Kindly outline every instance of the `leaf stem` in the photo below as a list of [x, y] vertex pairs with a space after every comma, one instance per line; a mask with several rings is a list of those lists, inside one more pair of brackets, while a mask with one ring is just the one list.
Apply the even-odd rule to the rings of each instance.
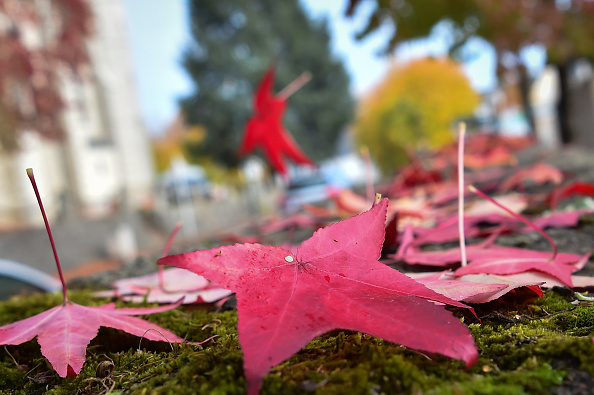
[[369, 150], [367, 146], [363, 146], [361, 149], [361, 155], [363, 156], [365, 167], [366, 192], [366, 194], [368, 201], [372, 201], [375, 199], [374, 190], [373, 169], [371, 161], [370, 154]]
[[375, 196], [374, 201], [372, 205], [372, 207], [373, 207], [381, 202], [382, 198], [382, 195], [380, 193], [376, 193]]
[[[174, 239], [176, 235], [182, 226], [184, 222], [179, 221], [174, 228], [171, 233], [169, 237], [163, 252], [162, 257], [164, 257], [168, 254]], [[158, 277], [159, 283], [159, 287], [163, 290], [165, 290], [164, 269], [164, 266], [160, 264], [159, 269]]]
[[549, 235], [540, 228], [530, 221], [522, 216], [506, 207], [472, 185], [469, 185], [468, 188], [471, 192], [475, 193], [480, 196], [489, 201], [498, 207], [502, 209], [515, 218], [521, 221], [542, 235], [551, 245], [553, 250], [553, 254], [550, 260], [555, 260], [558, 253], [557, 247], [555, 243]]
[[288, 98], [302, 87], [311, 80], [312, 76], [311, 72], [303, 72], [302, 74], [290, 83], [277, 94], [277, 97], [284, 100], [288, 99]]
[[458, 131], [459, 136], [458, 147], [458, 194], [459, 192], [458, 201], [458, 222], [459, 238], [461, 257], [461, 264], [463, 267], [467, 265], [467, 259], [465, 239], [464, 220], [464, 177], [464, 148], [466, 129], [466, 124], [463, 122], [459, 124]]
[[38, 203], [45, 225], [50, 242], [51, 246], [54, 256], [61, 283], [62, 283], [64, 303], [65, 305], [68, 301], [66, 289], [66, 286], [57, 251], [52, 234], [50, 227], [38, 189], [34, 176], [32, 167], [25, 170], [30, 180], [36, 196]]

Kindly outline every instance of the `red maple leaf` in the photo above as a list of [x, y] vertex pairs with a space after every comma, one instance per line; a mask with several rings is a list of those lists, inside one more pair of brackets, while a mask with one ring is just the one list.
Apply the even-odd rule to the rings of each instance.
[[463, 360], [469, 365], [475, 362], [478, 356], [476, 346], [466, 327], [449, 312], [431, 301], [462, 307], [467, 306], [437, 293], [403, 274], [378, 262], [383, 241], [388, 201], [384, 199], [367, 212], [321, 229], [299, 247], [295, 254], [285, 249], [254, 244], [239, 244], [160, 258], [158, 264], [177, 266], [200, 274], [237, 294], [239, 340], [244, 354], [244, 369], [248, 384], [248, 393], [255, 394], [259, 391], [262, 379], [271, 367], [288, 358], [316, 337], [337, 328], [364, 332], [411, 348], [444, 355]]
[[60, 305], [31, 317], [0, 327], [0, 345], [19, 345], [36, 337], [41, 347], [41, 352], [49, 361], [58, 374], [62, 377], [77, 375], [81, 370], [85, 361], [86, 348], [89, 343], [97, 334], [101, 326], [119, 329], [134, 335], [157, 341], [184, 342], [184, 340], [170, 331], [155, 324], [133, 316], [149, 314], [171, 310], [181, 305], [181, 300], [174, 304], [166, 306], [151, 308], [132, 308], [116, 309], [113, 303], [100, 306], [91, 307], [79, 305], [68, 300], [65, 283], [49, 225], [34, 178], [32, 169], [27, 169], [27, 173], [33, 186], [47, 230], [63, 289], [64, 303]]
[[286, 129], [282, 126], [282, 119], [286, 106], [286, 99], [281, 97], [275, 97], [273, 93], [274, 69], [269, 68], [256, 91], [254, 98], [254, 115], [248, 119], [240, 149], [238, 154], [245, 155], [261, 146], [273, 168], [281, 174], [286, 174], [287, 168], [284, 158], [285, 156], [297, 163], [313, 166], [313, 162], [303, 153]]
[[86, 348], [89, 343], [97, 334], [100, 327], [109, 327], [122, 330], [128, 333], [151, 340], [158, 341], [183, 342], [185, 341], [172, 332], [146, 320], [131, 316], [150, 314], [174, 309], [181, 304], [181, 300], [175, 304], [152, 308], [130, 308], [116, 309], [113, 303], [91, 307], [80, 305], [67, 300], [63, 304], [26, 319], [0, 327], [0, 345], [18, 345], [31, 340], [36, 336], [41, 348], [41, 352], [48, 360], [59, 376], [64, 377], [77, 375], [81, 370], [85, 361]]

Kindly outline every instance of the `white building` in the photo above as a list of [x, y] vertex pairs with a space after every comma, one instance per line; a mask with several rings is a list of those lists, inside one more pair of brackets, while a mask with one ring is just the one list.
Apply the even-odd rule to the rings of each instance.
[[[22, 135], [20, 153], [0, 155], [0, 231], [3, 226], [27, 225], [41, 223], [41, 218], [25, 170], [28, 166], [33, 168], [49, 215], [54, 216], [60, 211], [64, 196], [68, 194], [74, 198], [77, 207], [84, 215], [99, 216], [109, 213], [116, 204], [124, 204], [136, 208], [151, 196], [154, 179], [154, 173], [148, 137], [142, 125], [136, 96], [130, 52], [128, 47], [125, 12], [121, 0], [89, 0], [94, 16], [94, 33], [88, 43], [90, 63], [79, 76], [64, 69], [61, 90], [66, 107], [62, 117], [67, 135], [62, 143], [47, 141], [35, 133], [26, 132]], [[37, 35], [48, 33], [38, 30]]]

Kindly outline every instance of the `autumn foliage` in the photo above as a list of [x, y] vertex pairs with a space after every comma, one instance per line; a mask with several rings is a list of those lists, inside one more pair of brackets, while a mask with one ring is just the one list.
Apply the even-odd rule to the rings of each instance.
[[[60, 92], [60, 78], [66, 71], [74, 71], [88, 60], [86, 45], [86, 39], [90, 36], [92, 15], [90, 7], [85, 0], [59, 0], [53, 1], [42, 7], [38, 1], [14, 1], [0, 0], [0, 12], [5, 27], [0, 30], [0, 120], [0, 146], [5, 149], [16, 149], [18, 131], [26, 129], [33, 130], [49, 138], [60, 138], [64, 132], [61, 122], [61, 110], [64, 105]], [[51, 17], [51, 25], [47, 22]]]
[[173, 161], [178, 158], [183, 158], [189, 162], [195, 162], [192, 154], [192, 150], [195, 146], [199, 146], [204, 140], [206, 133], [206, 129], [200, 125], [189, 127], [185, 126], [185, 121], [182, 116], [178, 116], [168, 129], [165, 136], [159, 139], [153, 140], [152, 147], [153, 157], [157, 171], [161, 173], [169, 169]]
[[479, 96], [473, 89], [457, 63], [449, 59], [435, 59], [429, 58], [414, 61], [404, 66], [399, 65], [392, 68], [385, 78], [361, 104], [354, 127], [357, 143], [368, 146], [372, 155], [384, 170], [392, 170], [407, 162], [405, 149], [414, 148], [435, 148], [453, 141], [452, 123], [459, 117], [471, 114], [479, 102]]

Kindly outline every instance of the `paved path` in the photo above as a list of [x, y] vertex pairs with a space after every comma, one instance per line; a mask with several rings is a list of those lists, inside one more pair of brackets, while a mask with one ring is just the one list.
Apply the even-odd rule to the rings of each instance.
[[[128, 212], [122, 211], [110, 217], [96, 220], [75, 218], [71, 215], [61, 222], [52, 224], [52, 230], [63, 270], [68, 273], [87, 273], [80, 266], [85, 266], [92, 272], [102, 268], [111, 269], [117, 263], [108, 247], [110, 239], [113, 239], [118, 228], [124, 223], [134, 229], [140, 256], [157, 256], [164, 246], [170, 232], [180, 219], [185, 223], [176, 240], [177, 244], [188, 244], [192, 240], [219, 233], [237, 231], [249, 221], [259, 217], [258, 210], [254, 210], [254, 204], [244, 195], [239, 195], [223, 201], [196, 200], [194, 206], [190, 203], [167, 207], [163, 202], [158, 214], [148, 217], [136, 212]], [[54, 260], [45, 228], [39, 228], [0, 234], [0, 257], [26, 264], [51, 274], [56, 274]], [[262, 205], [270, 207], [276, 195], [272, 193], [261, 197]], [[191, 218], [195, 213], [195, 220]]]

